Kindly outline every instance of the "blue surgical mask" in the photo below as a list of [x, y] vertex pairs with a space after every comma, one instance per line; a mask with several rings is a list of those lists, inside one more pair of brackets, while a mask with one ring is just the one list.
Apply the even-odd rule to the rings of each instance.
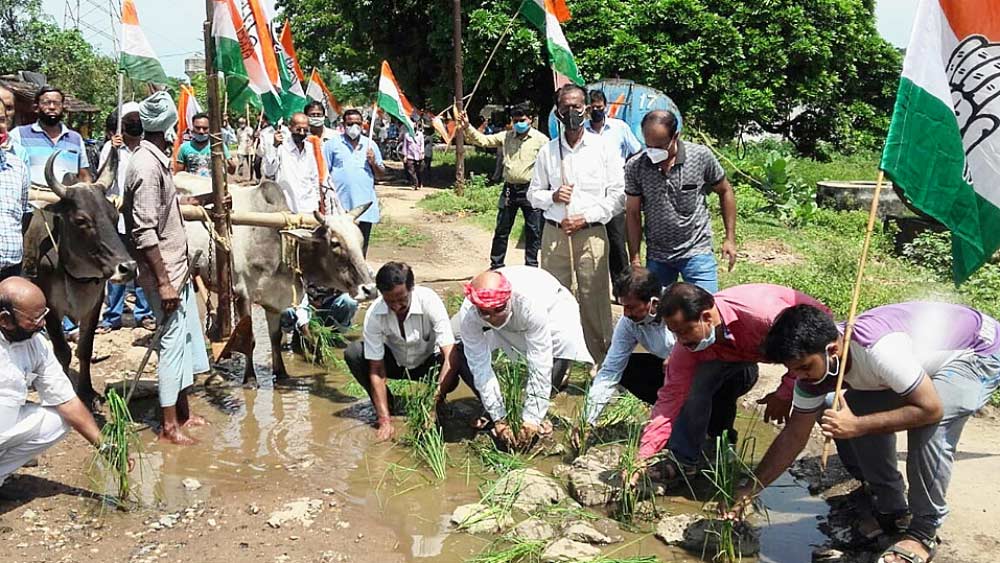
[[709, 326], [709, 332], [707, 336], [699, 342], [696, 346], [692, 347], [689, 346], [688, 349], [693, 352], [698, 352], [703, 351], [708, 348], [715, 343], [716, 339], [716, 331], [713, 327]]
[[525, 133], [529, 130], [531, 126], [529, 122], [522, 121], [518, 121], [514, 123], [513, 128], [516, 133], [520, 135]]
[[203, 133], [193, 133], [192, 138], [195, 142], [202, 143], [208, 141], [210, 135]]

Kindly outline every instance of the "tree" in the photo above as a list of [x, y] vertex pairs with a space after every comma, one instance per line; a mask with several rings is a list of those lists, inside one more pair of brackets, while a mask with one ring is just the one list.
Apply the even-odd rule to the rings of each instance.
[[[574, 16], [563, 27], [584, 76], [589, 80], [622, 77], [663, 90], [677, 102], [688, 121], [716, 137], [729, 138], [745, 130], [762, 129], [791, 139], [801, 151], [814, 155], [826, 142], [845, 150], [880, 144], [889, 120], [901, 62], [900, 54], [876, 33], [873, 0], [569, 0]], [[405, 92], [417, 104], [439, 109], [451, 102], [451, 17], [444, 3], [412, 0], [279, 0], [279, 5], [291, 19], [302, 61], [330, 72], [339, 70], [369, 77], [372, 91], [378, 61], [384, 58], [390, 62]], [[518, 17], [479, 89], [476, 102], [512, 103], [528, 99], [544, 114], [551, 105], [552, 84], [539, 32]], [[465, 33], [466, 83], [469, 87], [521, 0], [467, 0]]]

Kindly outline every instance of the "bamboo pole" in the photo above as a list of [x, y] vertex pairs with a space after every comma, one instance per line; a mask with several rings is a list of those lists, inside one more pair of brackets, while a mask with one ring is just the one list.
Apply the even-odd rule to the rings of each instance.
[[[849, 356], [849, 349], [857, 314], [858, 302], [860, 298], [861, 286], [879, 203], [881, 189], [884, 182], [884, 172], [880, 170], [877, 177], [873, 198], [870, 209], [866, 231], [861, 253], [849, 311], [848, 319], [844, 335], [844, 343], [841, 349], [838, 372], [833, 403], [833, 410], [837, 411], [842, 407], [841, 395], [843, 387], [843, 382]], [[821, 458], [821, 467], [825, 472], [833, 438], [826, 438]]]

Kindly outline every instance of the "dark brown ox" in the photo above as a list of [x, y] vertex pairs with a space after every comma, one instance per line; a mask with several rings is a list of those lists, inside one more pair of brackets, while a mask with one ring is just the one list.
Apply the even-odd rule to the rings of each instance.
[[98, 407], [98, 396], [92, 385], [90, 368], [95, 330], [98, 323], [107, 282], [125, 283], [134, 278], [136, 267], [117, 231], [119, 211], [105, 193], [114, 181], [118, 163], [118, 152], [114, 150], [95, 183], [76, 183], [67, 187], [55, 178], [53, 167], [58, 151], [48, 159], [45, 169], [45, 183], [60, 200], [37, 210], [32, 218], [24, 238], [26, 272], [44, 292], [50, 311], [46, 318], [46, 327], [58, 359], [68, 374], [72, 351], [63, 332], [61, 320], [65, 316], [80, 324], [78, 349], [79, 369], [76, 387], [77, 395], [94, 410]]

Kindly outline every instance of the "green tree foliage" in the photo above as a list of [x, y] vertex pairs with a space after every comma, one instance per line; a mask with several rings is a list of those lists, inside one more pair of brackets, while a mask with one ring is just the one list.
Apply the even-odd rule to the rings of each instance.
[[22, 70], [44, 73], [50, 83], [65, 90], [78, 98], [104, 109], [115, 105], [117, 96], [116, 67], [114, 60], [96, 52], [77, 30], [62, 30], [47, 16], [42, 13], [40, 0], [7, 0], [0, 4], [0, 37], [6, 38], [0, 42], [0, 74], [11, 73]]
[[[741, 131], [758, 129], [784, 135], [803, 153], [820, 154], [827, 144], [844, 151], [880, 145], [889, 120], [901, 63], [900, 54], [876, 33], [873, 0], [568, 0], [574, 17], [563, 27], [586, 80], [621, 77], [661, 89], [673, 98], [696, 125], [717, 137], [729, 138]], [[452, 99], [451, 2], [408, 0], [279, 0], [279, 5], [291, 19], [302, 64], [319, 66], [327, 75], [340, 71], [367, 77], [372, 92], [379, 60], [388, 59], [405, 92], [415, 104], [441, 110]], [[501, 47], [473, 105], [532, 100], [542, 113], [550, 108], [552, 84], [539, 32], [517, 17], [510, 36]], [[464, 6], [465, 83], [468, 90], [521, 0], [465, 0]]]

